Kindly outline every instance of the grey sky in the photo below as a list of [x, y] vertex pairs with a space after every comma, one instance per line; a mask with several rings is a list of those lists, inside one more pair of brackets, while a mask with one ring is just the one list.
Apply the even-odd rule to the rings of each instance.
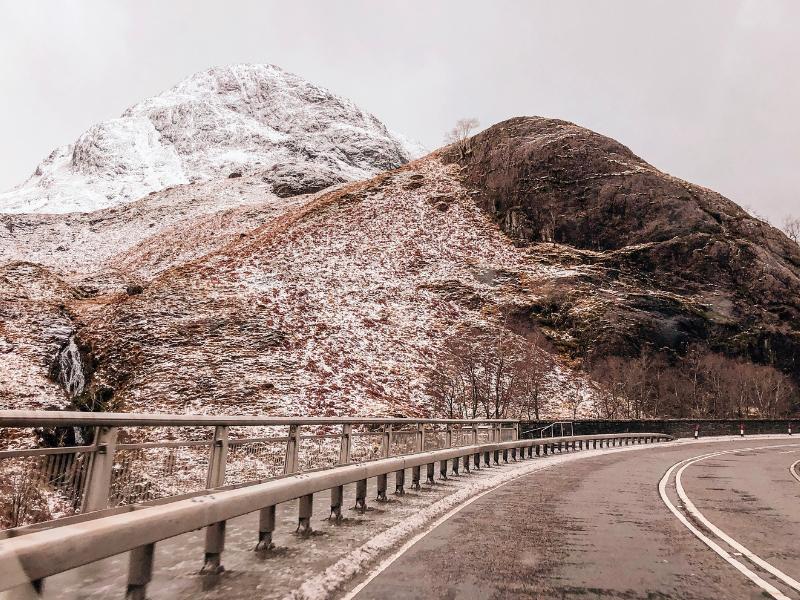
[[118, 116], [130, 105], [212, 65], [246, 62], [271, 62], [352, 99], [384, 120], [390, 127], [433, 148], [441, 144], [443, 133], [460, 116], [475, 116], [486, 126], [514, 115], [532, 114], [564, 118], [613, 137], [659, 168], [722, 193], [778, 223], [788, 213], [800, 214], [800, 3], [796, 0], [723, 0], [504, 2], [320, 2], [70, 1], [0, 0], [0, 190], [22, 182], [54, 147], [72, 141], [94, 122]]

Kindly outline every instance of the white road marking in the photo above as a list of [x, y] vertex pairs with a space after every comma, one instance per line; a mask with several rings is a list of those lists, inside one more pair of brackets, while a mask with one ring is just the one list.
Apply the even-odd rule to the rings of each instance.
[[800, 582], [792, 578], [762, 559], [754, 553], [731, 537], [708, 520], [702, 513], [693, 503], [686, 493], [682, 485], [681, 477], [685, 469], [694, 464], [711, 457], [701, 457], [690, 461], [683, 465], [678, 471], [676, 475], [676, 489], [679, 496], [683, 502], [687, 511], [691, 513], [694, 517], [714, 534], [761, 568], [775, 576], [794, 589], [800, 592]]
[[800, 482], [800, 460], [798, 460], [790, 466], [790, 472], [795, 479], [799, 482]]
[[757, 585], [777, 600], [792, 600], [777, 588], [763, 579], [713, 540], [698, 529], [672, 504], [666, 493], [666, 486], [673, 472], [679, 465], [683, 465], [676, 475], [676, 489], [686, 509], [697, 519], [712, 532], [753, 562], [774, 575], [795, 589], [800, 590], [799, 583], [768, 563], [728, 536], [704, 517], [694, 505], [685, 493], [680, 481], [680, 477], [685, 468], [701, 460], [726, 454], [772, 448], [787, 447], [783, 446], [768, 446], [756, 448], [745, 448], [709, 453], [677, 462], [668, 470], [659, 483], [659, 490], [662, 500], [671, 512], [699, 539], [726, 561]]

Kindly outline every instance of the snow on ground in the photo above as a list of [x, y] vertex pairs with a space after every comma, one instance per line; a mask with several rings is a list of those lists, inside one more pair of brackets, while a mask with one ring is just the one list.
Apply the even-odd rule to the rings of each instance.
[[421, 149], [389, 131], [378, 119], [346, 100], [272, 65], [244, 64], [209, 69], [191, 76], [169, 90], [132, 106], [119, 118], [97, 123], [72, 143], [56, 149], [39, 165], [28, 181], [0, 195], [0, 213], [54, 213], [89, 212], [137, 200], [148, 193], [176, 185], [220, 179], [235, 173], [266, 176], [277, 194], [280, 190], [312, 187], [317, 190], [342, 181], [362, 179], [401, 165], [421, 153]]
[[[466, 325], [500, 326], [499, 306], [533, 300], [532, 282], [551, 279], [557, 270], [527, 257], [490, 221], [459, 184], [452, 168], [431, 157], [363, 183], [349, 184], [294, 206], [213, 253], [160, 274], [138, 295], [100, 304], [94, 298], [72, 305], [87, 325], [81, 332], [104, 358], [98, 377], [119, 391], [125, 410], [218, 413], [237, 411], [266, 414], [389, 414], [426, 415], [430, 410], [426, 373], [433, 365], [445, 339]], [[554, 374], [554, 386], [566, 381], [564, 367]], [[149, 251], [159, 253], [161, 243], [154, 239], [147, 242]], [[113, 377], [125, 373], [123, 385]]]

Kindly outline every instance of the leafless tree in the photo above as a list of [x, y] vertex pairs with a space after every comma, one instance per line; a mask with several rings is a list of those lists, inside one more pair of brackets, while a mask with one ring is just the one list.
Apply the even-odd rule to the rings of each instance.
[[458, 120], [453, 128], [445, 136], [445, 143], [455, 145], [459, 152], [462, 159], [470, 152], [470, 137], [472, 132], [479, 127], [479, 121], [475, 118], [464, 118]]
[[787, 236], [793, 241], [798, 244], [800, 244], [800, 217], [794, 217], [790, 215], [784, 218], [782, 229]]
[[541, 412], [546, 409], [550, 403], [549, 397], [543, 393], [547, 374], [552, 369], [552, 358], [550, 352], [545, 349], [546, 339], [538, 332], [533, 332], [527, 338], [527, 342], [524, 347], [519, 365], [517, 392], [520, 418], [540, 420]]

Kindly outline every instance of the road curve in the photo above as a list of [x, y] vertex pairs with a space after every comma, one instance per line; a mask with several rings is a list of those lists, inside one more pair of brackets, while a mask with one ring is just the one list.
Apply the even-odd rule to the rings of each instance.
[[[670, 471], [664, 490], [667, 497], [698, 531], [711, 533], [694, 515], [688, 515], [675, 489], [675, 475], [682, 466], [681, 485], [692, 506], [711, 524], [792, 581], [800, 579], [800, 487], [791, 472], [800, 457], [800, 439], [745, 438], [718, 442], [692, 442], [604, 454], [540, 471], [513, 481], [477, 499], [424, 536], [379, 572], [371, 573], [342, 598], [365, 600], [391, 597], [396, 600], [426, 598], [471, 599], [553, 598], [562, 600], [615, 599], [678, 599], [763, 598], [771, 595], [705, 544], [665, 505], [659, 493], [659, 480]], [[779, 594], [771, 597], [800, 599], [800, 593], [716, 537], [723, 550], [768, 583]], [[689, 464], [688, 460], [707, 454], [736, 450]]]

